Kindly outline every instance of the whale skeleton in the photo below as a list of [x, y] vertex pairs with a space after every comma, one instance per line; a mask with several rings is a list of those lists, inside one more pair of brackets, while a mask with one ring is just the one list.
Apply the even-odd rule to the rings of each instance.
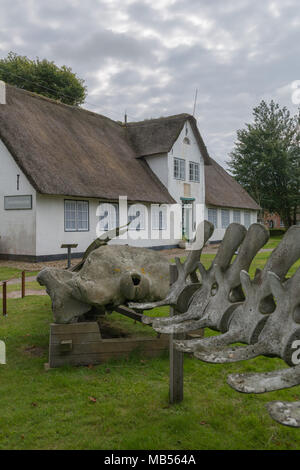
[[[239, 224], [230, 224], [214, 260], [207, 271], [200, 261], [202, 248], [211, 235], [211, 228], [208, 222], [204, 222], [204, 245], [189, 255], [183, 264], [177, 259], [178, 278], [164, 301], [150, 304], [131, 304], [135, 308], [148, 309], [163, 305], [170, 305], [178, 311], [176, 316], [160, 318], [144, 316], [144, 323], [150, 323], [157, 332], [170, 334], [185, 333], [202, 328], [208, 327], [222, 334], [200, 339], [175, 340], [173, 344], [178, 351], [193, 353], [198, 360], [213, 363], [229, 363], [248, 360], [260, 356], [280, 357], [291, 367], [264, 373], [230, 374], [226, 382], [236, 390], [243, 393], [262, 393], [292, 387], [300, 384], [300, 267], [290, 279], [286, 278], [288, 271], [300, 257], [300, 227], [294, 226], [290, 227], [280, 243], [272, 253], [263, 269], [257, 270], [253, 280], [248, 273], [252, 260], [269, 238], [269, 232], [260, 224], [254, 224], [247, 230]], [[289, 403], [276, 401], [267, 404], [267, 408], [271, 417], [284, 425], [300, 427], [300, 402]], [[243, 343], [246, 345], [235, 347], [234, 343]], [[201, 278], [199, 282], [196, 272], [197, 268]], [[233, 258], [238, 249], [237, 257]]]

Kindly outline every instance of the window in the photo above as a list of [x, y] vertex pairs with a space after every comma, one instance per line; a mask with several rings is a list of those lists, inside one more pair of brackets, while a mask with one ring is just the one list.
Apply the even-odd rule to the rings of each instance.
[[189, 165], [189, 180], [193, 182], [199, 182], [200, 180], [200, 168], [198, 163], [190, 162]]
[[128, 213], [128, 222], [131, 222], [129, 226], [129, 230], [137, 230], [135, 231], [145, 230], [145, 210], [144, 206], [138, 204], [134, 204], [134, 205], [129, 206]]
[[177, 158], [174, 158], [174, 178], [176, 179], [185, 180], [185, 160]]
[[225, 229], [229, 226], [230, 222], [230, 213], [228, 209], [222, 209], [221, 212], [222, 228]]
[[100, 231], [105, 231], [112, 230], [118, 227], [119, 227], [119, 206], [118, 204], [108, 203], [101, 203], [99, 207], [99, 227]]
[[4, 209], [7, 210], [28, 210], [32, 209], [32, 197], [31, 195], [27, 195], [25, 196], [5, 196], [4, 199]]
[[245, 211], [244, 214], [244, 224], [246, 228], [249, 228], [251, 223], [251, 213], [249, 211]]
[[183, 140], [183, 143], [189, 145], [190, 145], [190, 139], [187, 137], [186, 136]]
[[234, 210], [233, 213], [233, 222], [237, 223], [241, 223], [241, 211], [238, 210]]
[[218, 225], [217, 221], [218, 217], [218, 213], [217, 209], [213, 209], [209, 208], [208, 211], [208, 221], [212, 223], [213, 224], [216, 229]]
[[65, 200], [65, 231], [89, 231], [89, 205], [88, 201]]
[[151, 208], [152, 230], [166, 230], [167, 226], [167, 208], [166, 206], [152, 205]]

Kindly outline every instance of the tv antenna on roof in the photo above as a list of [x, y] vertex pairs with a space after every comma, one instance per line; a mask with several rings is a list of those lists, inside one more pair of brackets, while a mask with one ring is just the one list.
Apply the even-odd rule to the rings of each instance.
[[194, 104], [193, 113], [193, 117], [195, 114], [196, 109], [197, 97], [198, 93], [198, 89], [196, 88], [195, 95]]

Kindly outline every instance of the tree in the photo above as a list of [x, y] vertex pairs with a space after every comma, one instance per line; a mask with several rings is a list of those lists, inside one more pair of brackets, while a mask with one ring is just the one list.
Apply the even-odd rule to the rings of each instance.
[[45, 96], [62, 102], [71, 105], [77, 106], [83, 103], [87, 94], [87, 90], [82, 79], [78, 78], [71, 68], [65, 66], [59, 67], [52, 62], [45, 59], [41, 60], [39, 58], [32, 60], [25, 56], [21, 56], [11, 51], [6, 58], [0, 60], [0, 79], [8, 83], [16, 86]]
[[282, 108], [272, 100], [268, 105], [264, 100], [253, 111], [254, 122], [246, 125], [246, 129], [238, 130], [234, 150], [230, 153], [231, 159], [228, 163], [234, 177], [249, 193], [262, 208], [271, 212], [277, 212], [288, 227], [296, 222], [297, 208], [300, 204], [300, 109], [298, 115], [292, 116], [286, 107]]

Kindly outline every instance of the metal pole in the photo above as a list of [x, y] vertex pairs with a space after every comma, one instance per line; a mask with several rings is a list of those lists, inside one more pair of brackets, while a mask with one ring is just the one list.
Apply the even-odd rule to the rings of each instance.
[[[169, 402], [172, 404], [181, 402], [183, 399], [183, 363], [184, 353], [175, 350], [173, 343], [173, 339], [182, 339], [186, 336], [183, 334], [170, 334], [170, 379], [169, 398]], [[178, 276], [176, 265], [170, 265], [170, 283], [173, 284], [176, 280]], [[170, 308], [170, 316], [177, 315], [176, 309]]]
[[2, 294], [3, 312], [3, 316], [6, 316], [7, 314], [7, 285], [6, 281], [3, 281], [2, 288]]
[[23, 299], [25, 296], [25, 271], [22, 271], [22, 281], [21, 286], [22, 292], [23, 293], [21, 294]]

